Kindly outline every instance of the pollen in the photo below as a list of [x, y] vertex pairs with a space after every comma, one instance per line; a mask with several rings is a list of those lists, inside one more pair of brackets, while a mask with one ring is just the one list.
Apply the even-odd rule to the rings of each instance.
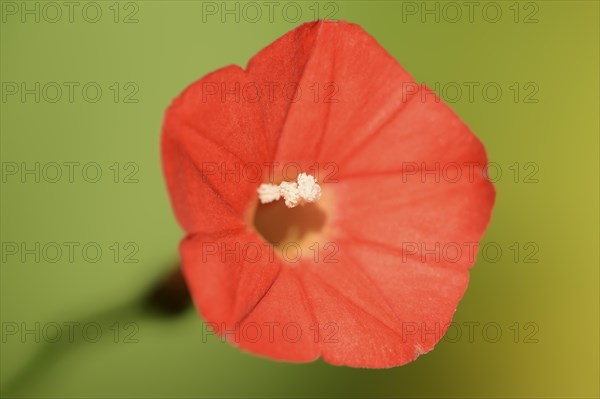
[[316, 202], [321, 196], [321, 188], [314, 177], [305, 173], [298, 174], [297, 182], [283, 182], [277, 185], [267, 183], [261, 184], [257, 191], [259, 199], [262, 204], [273, 202], [278, 200], [283, 197], [285, 204], [288, 208], [293, 208], [299, 205], [303, 205], [307, 203]]
[[261, 184], [257, 191], [261, 203], [268, 203], [279, 200], [281, 198], [281, 194], [278, 186], [270, 184]]

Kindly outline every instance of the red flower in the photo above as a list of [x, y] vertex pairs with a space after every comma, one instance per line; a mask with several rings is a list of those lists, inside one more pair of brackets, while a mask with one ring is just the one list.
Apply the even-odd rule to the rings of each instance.
[[[475, 251], [488, 223], [495, 196], [493, 187], [482, 173], [487, 162], [484, 148], [463, 122], [426, 87], [415, 84], [413, 79], [375, 40], [356, 25], [343, 22], [320, 21], [302, 25], [274, 42], [251, 59], [246, 69], [231, 65], [212, 73], [189, 86], [173, 103], [165, 115], [162, 139], [162, 155], [167, 184], [176, 217], [187, 234], [180, 247], [183, 269], [194, 301], [209, 326], [232, 343], [253, 353], [288, 361], [312, 361], [321, 356], [330, 364], [377, 368], [402, 365], [431, 350], [442, 337], [467, 286]], [[317, 176], [324, 196], [313, 204], [290, 209], [281, 206], [282, 201], [258, 206], [257, 189], [261, 183], [278, 183], [287, 179], [282, 168], [292, 163], [301, 167], [294, 173], [305, 172]], [[264, 243], [280, 233], [271, 231], [287, 223], [311, 224], [311, 220], [321, 222], [307, 227], [309, 233], [297, 237], [303, 257], [296, 263]], [[271, 162], [278, 162], [277, 173], [269, 177]]]

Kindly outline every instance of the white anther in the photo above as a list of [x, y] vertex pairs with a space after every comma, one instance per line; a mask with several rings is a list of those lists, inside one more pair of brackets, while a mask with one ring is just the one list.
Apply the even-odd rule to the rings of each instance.
[[279, 200], [281, 198], [281, 194], [278, 186], [272, 184], [264, 183], [266, 184], [261, 184], [257, 191], [258, 193], [259, 199], [262, 204], [268, 203]]
[[301, 200], [300, 195], [298, 189], [298, 184], [294, 182], [282, 182], [279, 186], [279, 188], [281, 195], [285, 200], [285, 205], [290, 208], [296, 207]]
[[321, 194], [321, 189], [319, 185], [314, 177], [305, 173], [302, 173], [297, 177], [298, 185], [299, 196], [307, 202], [314, 202], [320, 198]]

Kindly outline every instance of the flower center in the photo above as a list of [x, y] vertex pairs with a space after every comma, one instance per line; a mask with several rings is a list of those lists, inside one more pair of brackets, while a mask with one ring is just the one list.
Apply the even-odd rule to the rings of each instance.
[[300, 259], [310, 259], [314, 254], [315, 249], [323, 245], [327, 218], [328, 193], [325, 193], [324, 198], [317, 202], [321, 197], [321, 188], [312, 175], [301, 173], [295, 182], [283, 182], [278, 185], [263, 183], [258, 190], [258, 201], [249, 209], [247, 221], [267, 242], [273, 246], [277, 255], [282, 259], [294, 264]]

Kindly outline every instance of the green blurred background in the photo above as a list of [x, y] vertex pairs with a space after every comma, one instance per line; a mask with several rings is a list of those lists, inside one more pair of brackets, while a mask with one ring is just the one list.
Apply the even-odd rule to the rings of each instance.
[[[4, 245], [1, 269], [1, 386], [3, 397], [352, 397], [599, 397], [599, 389], [599, 9], [597, 1], [476, 2], [471, 16], [465, 3], [370, 1], [276, 3], [271, 18], [266, 3], [184, 1], [76, 2], [71, 18], [64, 3], [2, 1], [1, 48], [1, 157], [4, 169], [1, 197], [1, 239]], [[177, 245], [182, 236], [172, 214], [160, 170], [159, 137], [164, 108], [186, 85], [213, 70], [232, 63], [244, 65], [251, 56], [281, 35], [315, 16], [355, 21], [375, 37], [415, 78], [437, 90], [482, 139], [492, 160], [503, 172], [496, 182], [497, 200], [491, 225], [483, 241], [491, 250], [472, 269], [470, 286], [454, 317], [462, 336], [441, 341], [434, 351], [403, 367], [386, 370], [363, 370], [331, 366], [321, 361], [309, 364], [280, 363], [243, 353], [213, 337], [202, 338], [202, 322], [193, 309], [171, 318], [139, 309], [140, 298], [177, 262]], [[34, 247], [36, 242], [63, 244], [63, 256], [53, 264], [52, 244], [37, 263], [34, 255], [10, 255], [10, 242]], [[71, 342], [51, 343], [54, 323], [80, 323]], [[101, 166], [102, 178], [94, 184], [84, 180], [80, 168], [91, 161]], [[72, 184], [63, 165], [61, 179], [53, 184], [53, 163], [78, 162]], [[81, 326], [97, 322], [103, 334], [95, 344], [82, 338]], [[83, 258], [82, 245], [94, 242], [104, 251], [95, 264]], [[40, 162], [40, 183], [31, 175], [9, 174], [11, 166], [32, 168]], [[24, 82], [31, 89], [40, 81], [39, 103], [33, 94], [10, 94]], [[21, 339], [21, 327], [33, 329], [40, 322], [40, 343], [32, 332]], [[79, 242], [70, 263], [64, 242]], [[76, 82], [71, 103], [65, 82]], [[90, 101], [99, 85], [103, 93], [97, 102]], [[55, 103], [56, 89], [55, 81], [64, 91]], [[94, 164], [85, 176], [94, 178]], [[475, 85], [471, 97], [467, 85]]]

